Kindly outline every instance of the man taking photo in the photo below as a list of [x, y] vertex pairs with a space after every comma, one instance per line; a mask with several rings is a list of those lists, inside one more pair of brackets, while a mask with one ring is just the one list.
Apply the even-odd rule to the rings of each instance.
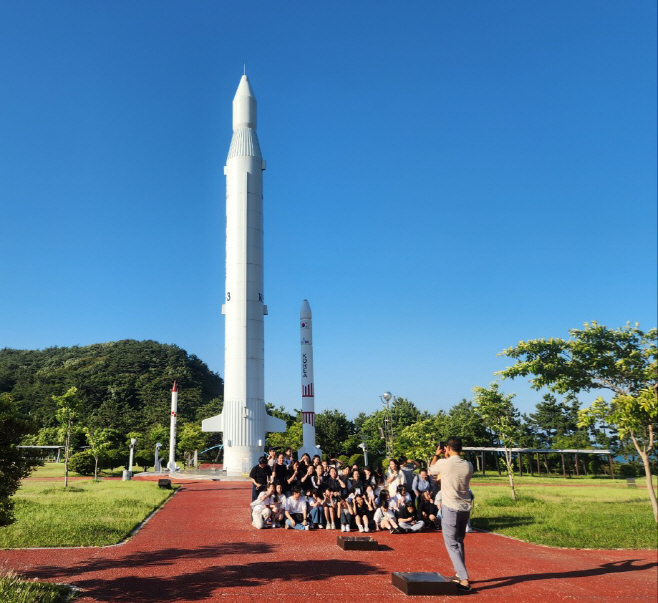
[[[458, 590], [464, 592], [472, 591], [465, 565], [464, 539], [472, 505], [472, 498], [469, 490], [471, 478], [473, 474], [473, 467], [471, 463], [461, 458], [462, 446], [462, 438], [450, 437], [444, 447], [440, 443], [430, 464], [430, 474], [437, 480], [441, 480], [442, 505], [441, 509], [443, 534], [445, 545], [455, 570], [455, 575], [452, 579], [456, 582]], [[445, 459], [440, 459], [440, 455], [444, 455]]]

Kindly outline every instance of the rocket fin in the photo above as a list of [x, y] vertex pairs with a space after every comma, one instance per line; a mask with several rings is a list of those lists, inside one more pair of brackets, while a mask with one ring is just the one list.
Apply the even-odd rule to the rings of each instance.
[[223, 419], [223, 415], [221, 412], [220, 414], [203, 420], [201, 428], [203, 432], [224, 432]]
[[287, 428], [285, 421], [281, 419], [266, 414], [265, 429], [266, 432], [286, 432]]

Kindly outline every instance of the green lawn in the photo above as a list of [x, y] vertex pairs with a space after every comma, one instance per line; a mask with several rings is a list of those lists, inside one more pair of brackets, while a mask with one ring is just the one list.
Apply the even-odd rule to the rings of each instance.
[[[641, 549], [655, 549], [658, 545], [658, 535], [646, 489], [630, 489], [624, 484], [610, 483], [580, 482], [577, 487], [562, 487], [556, 479], [555, 487], [542, 486], [528, 481], [534, 478], [524, 478], [516, 481], [519, 500], [515, 503], [511, 500], [509, 486], [499, 485], [471, 485], [476, 497], [476, 504], [472, 517], [472, 526], [539, 544], [570, 548], [590, 548], [611, 549], [618, 548]], [[573, 483], [573, 479], [560, 481]]]
[[0, 528], [0, 548], [48, 547], [69, 546], [95, 546], [113, 544], [125, 539], [138, 524], [168, 498], [173, 491], [159, 488], [155, 482], [125, 481], [102, 481], [72, 481], [66, 490], [60, 482], [25, 482], [15, 496], [15, 510], [17, 521], [9, 526]]
[[[29, 477], [33, 478], [56, 477], [64, 477], [64, 463], [47, 462], [42, 466], [35, 467], [35, 468]], [[124, 467], [120, 467], [112, 470], [103, 470], [99, 471], [99, 477], [121, 477], [124, 469]], [[143, 467], [133, 466], [133, 473], [139, 473], [143, 471]], [[69, 472], [69, 477], [75, 477], [80, 476], [80, 474], [70, 471]]]
[[0, 601], [3, 603], [65, 603], [72, 600], [74, 596], [73, 592], [69, 587], [61, 585], [46, 583], [41, 583], [22, 579], [10, 572], [4, 575], [0, 575]]

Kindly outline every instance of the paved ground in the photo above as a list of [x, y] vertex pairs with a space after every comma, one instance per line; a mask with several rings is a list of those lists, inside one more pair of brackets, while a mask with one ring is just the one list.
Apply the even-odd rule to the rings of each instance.
[[[78, 603], [118, 602], [139, 603], [222, 601], [229, 603], [272, 600], [277, 603], [310, 598], [343, 603], [351, 597], [364, 601], [401, 600], [407, 598], [391, 585], [391, 571], [436, 571], [449, 575], [453, 573], [440, 534], [394, 535], [379, 533], [380, 552], [344, 552], [335, 543], [340, 531], [303, 532], [286, 530], [253, 530], [249, 517], [250, 483], [240, 482], [185, 482], [180, 491], [126, 544], [111, 547], [78, 549], [43, 549], [0, 551], [0, 566], [16, 570], [28, 577], [73, 584], [83, 590]], [[530, 545], [488, 533], [476, 533], [467, 535], [467, 560], [475, 591], [467, 596], [483, 601], [528, 602], [590, 601], [598, 603], [615, 601], [654, 602], [658, 599], [656, 551], [605, 551], [563, 550]], [[425, 601], [448, 601], [454, 598], [421, 598]]]

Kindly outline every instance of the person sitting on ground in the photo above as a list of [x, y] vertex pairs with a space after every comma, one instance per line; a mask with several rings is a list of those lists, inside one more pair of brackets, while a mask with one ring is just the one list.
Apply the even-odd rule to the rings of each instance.
[[398, 461], [392, 458], [389, 462], [389, 469], [386, 475], [386, 486], [391, 497], [396, 495], [398, 486], [406, 483], [404, 474], [401, 470]]
[[374, 520], [377, 532], [383, 529], [388, 529], [392, 533], [398, 534], [401, 533], [398, 527], [394, 513], [389, 508], [388, 500], [383, 500], [375, 512], [373, 519]]
[[348, 482], [348, 486], [349, 494], [352, 496], [365, 493], [365, 485], [361, 478], [361, 475], [358, 469], [352, 471], [352, 476]]
[[402, 505], [398, 513], [398, 525], [401, 530], [408, 532], [420, 532], [424, 526], [424, 522], [417, 519], [415, 506], [413, 502], [409, 501]]
[[292, 495], [286, 499], [285, 512], [286, 519], [285, 524], [286, 529], [310, 530], [310, 527], [307, 521], [307, 504], [305, 498], [301, 496], [301, 489], [296, 485], [292, 490]]
[[329, 476], [326, 481], [326, 489], [330, 491], [334, 497], [341, 495], [342, 497], [342, 492], [346, 487], [345, 482], [339, 477], [335, 468], [331, 467], [329, 470]]
[[321, 464], [315, 465], [315, 472], [312, 478], [312, 482], [313, 488], [322, 494], [326, 488], [326, 478], [324, 474], [323, 468]]
[[411, 496], [406, 490], [406, 485], [399, 485], [397, 489], [397, 493], [390, 498], [392, 504], [396, 509], [396, 511], [403, 508], [408, 502], [412, 502]]
[[272, 471], [267, 463], [268, 461], [267, 457], [263, 455], [259, 459], [258, 464], [251, 469], [249, 476], [252, 482], [252, 501], [256, 500], [256, 499], [260, 493], [266, 490], [267, 485], [271, 479]]
[[323, 506], [325, 518], [325, 525], [327, 529], [336, 529], [336, 503], [331, 491], [326, 488], [323, 492]]
[[337, 506], [337, 513], [340, 515], [341, 531], [346, 532], [350, 532], [351, 530], [352, 509], [347, 499], [345, 499], [340, 496], [336, 498]]
[[324, 520], [323, 497], [321, 493], [316, 490], [312, 490], [307, 498], [308, 517], [313, 527], [317, 529], [324, 529], [323, 520]]
[[419, 504], [423, 492], [428, 491], [431, 493], [433, 489], [433, 481], [426, 468], [421, 468], [418, 473], [413, 479], [412, 490], [415, 495], [417, 505]]
[[418, 502], [418, 518], [424, 521], [426, 526], [431, 529], [440, 529], [440, 524], [439, 511], [437, 505], [432, 501], [432, 497], [430, 491], [423, 491]]
[[271, 515], [270, 505], [272, 504], [271, 498], [274, 493], [274, 487], [270, 484], [258, 496], [251, 504], [252, 514], [252, 525], [257, 529], [261, 529], [265, 528]]
[[315, 489], [313, 485], [312, 478], [314, 475], [314, 469], [312, 465], [307, 465], [306, 468], [305, 473], [301, 473], [302, 464], [300, 462], [300, 486], [303, 492], [306, 492], [310, 490]]
[[353, 498], [351, 505], [352, 514], [355, 519], [359, 532], [370, 532], [369, 524], [374, 514], [374, 499], [370, 500], [360, 493]]
[[286, 496], [284, 492], [284, 485], [280, 483], [274, 484], [275, 488], [275, 493], [280, 503], [281, 507], [281, 517], [277, 520], [283, 523], [284, 519], [284, 512], [286, 500]]

